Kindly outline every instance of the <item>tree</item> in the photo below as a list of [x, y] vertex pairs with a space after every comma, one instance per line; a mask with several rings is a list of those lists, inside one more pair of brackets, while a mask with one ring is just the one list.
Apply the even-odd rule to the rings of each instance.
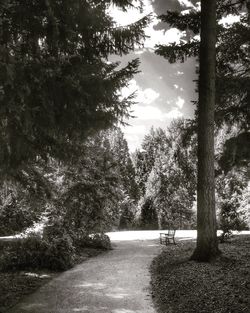
[[[216, 75], [216, 95], [211, 94], [213, 103], [216, 98], [215, 109], [215, 121], [219, 127], [225, 123], [233, 125], [237, 123], [243, 133], [248, 132], [249, 128], [249, 56], [249, 15], [245, 14], [247, 9], [249, 10], [248, 1], [244, 0], [235, 1], [229, 0], [218, 0], [216, 13], [213, 10], [213, 30], [210, 34], [214, 36], [213, 41], [213, 46], [215, 46], [216, 39], [215, 28], [217, 28], [217, 38], [216, 49], [213, 47], [213, 65], [215, 68], [214, 75]], [[156, 53], [165, 57], [171, 62], [175, 62], [179, 60], [183, 63], [187, 57], [204, 57], [202, 53], [204, 41], [211, 39], [210, 36], [204, 38], [204, 29], [201, 30], [201, 43], [198, 36], [204, 20], [204, 11], [200, 12], [198, 6], [197, 7], [186, 14], [178, 12], [167, 12], [167, 14], [160, 17], [163, 21], [169, 23], [171, 27], [176, 27], [183, 31], [186, 31], [186, 37], [184, 37], [180, 44], [174, 44], [167, 46], [159, 45], [156, 50]], [[197, 222], [207, 231], [211, 228], [210, 236], [202, 243], [202, 236], [198, 236], [198, 246], [193, 257], [200, 260], [207, 260], [218, 253], [218, 249], [216, 241], [215, 221], [213, 191], [214, 187], [212, 169], [213, 156], [210, 154], [210, 169], [211, 176], [209, 182], [208, 189], [211, 196], [211, 212], [205, 218], [209, 221], [207, 227], [201, 222], [203, 214], [200, 215], [200, 222]], [[200, 79], [198, 83], [199, 95], [199, 101], [196, 119], [198, 114], [199, 131], [199, 156], [203, 155], [207, 148], [211, 153], [213, 130], [212, 132], [213, 116], [213, 107], [204, 114], [205, 117], [208, 112], [210, 116], [210, 127], [204, 123], [204, 129], [210, 128], [210, 147], [203, 141], [204, 151], [201, 145], [202, 141], [201, 130], [202, 111], [207, 109], [201, 105], [207, 96], [207, 102], [210, 101], [206, 91], [202, 88], [203, 80], [207, 73], [204, 72], [205, 68], [209, 69], [209, 63], [203, 65], [203, 73], [201, 73], [203, 60], [200, 59], [201, 64], [200, 71]], [[220, 22], [222, 17], [228, 14], [232, 14], [238, 16], [239, 22], [229, 26], [223, 26]], [[211, 10], [206, 10], [206, 6], [213, 5], [215, 3], [204, 4], [204, 0], [202, 7], [205, 7], [207, 17], [210, 17]], [[198, 184], [200, 189], [202, 178], [207, 179], [201, 174], [202, 170], [200, 170]], [[209, 199], [200, 197], [199, 204], [206, 200], [209, 204]], [[212, 78], [212, 84], [211, 91], [214, 87], [214, 77]], [[204, 167], [204, 172], [208, 170], [209, 166]], [[204, 135], [209, 135], [208, 131], [204, 131]], [[209, 249], [206, 256], [205, 247]], [[209, 212], [205, 209], [204, 215]], [[205, 248], [202, 252], [202, 244]], [[203, 209], [200, 206], [199, 212]], [[216, 68], [215, 65], [215, 56], [216, 58]], [[201, 163], [198, 167], [201, 169]], [[246, 137], [249, 135], [242, 135]]]
[[0, 99], [1, 103], [0, 136], [1, 151], [0, 156], [0, 167], [2, 172], [12, 174], [19, 167], [33, 161], [39, 156], [47, 160], [49, 156], [66, 160], [71, 159], [72, 154], [77, 151], [78, 147], [86, 137], [98, 130], [110, 127], [128, 113], [128, 107], [132, 100], [131, 96], [121, 100], [119, 91], [138, 70], [139, 60], [130, 61], [124, 68], [118, 69], [118, 62], [107, 62], [109, 54], [122, 55], [128, 53], [145, 37], [143, 30], [150, 18], [146, 17], [127, 27], [117, 27], [106, 11], [111, 2], [125, 10], [128, 6], [132, 6], [132, 0], [107, 0], [103, 1], [91, 0], [67, 0], [53, 1], [49, 0], [29, 1], [1, 1], [0, 8], [1, 29], [0, 34]]
[[154, 129], [153, 126], [150, 130], [150, 133], [145, 136], [142, 143], [142, 151], [136, 150], [134, 157], [134, 161], [136, 170], [136, 178], [140, 189], [141, 195], [145, 195], [145, 185], [147, 181], [149, 175], [160, 152], [164, 149], [167, 144], [167, 140], [165, 132], [160, 128]]
[[121, 201], [117, 204], [120, 208], [121, 213], [120, 218], [119, 228], [126, 229], [133, 227], [135, 216], [136, 211], [136, 207], [139, 197], [139, 188], [135, 180], [135, 169], [131, 159], [127, 142], [120, 128], [116, 128], [109, 131], [109, 139], [114, 160], [115, 160], [116, 168], [119, 178], [119, 183], [121, 192], [123, 195]]
[[[215, 121], [219, 126], [225, 121], [230, 124], [239, 123], [243, 131], [249, 129], [249, 85], [249, 69], [250, 65], [249, 56], [249, 36], [250, 24], [248, 23], [249, 13], [245, 14], [247, 9], [248, 1], [244, 0], [235, 1], [231, 0], [217, 0], [217, 33], [216, 56], [216, 92]], [[178, 28], [185, 33], [180, 44], [160, 45], [156, 46], [156, 53], [163, 56], [171, 63], [179, 61], [183, 62], [189, 57], [197, 57], [199, 54], [199, 49], [200, 41], [198, 35], [200, 31], [200, 14], [199, 5], [184, 14], [181, 12], [168, 12], [160, 17], [161, 20], [168, 23], [172, 27]], [[222, 17], [225, 17], [228, 13], [238, 17], [239, 21], [229, 26], [223, 26], [220, 22]]]
[[201, 37], [199, 61], [200, 62], [199, 73], [199, 93], [198, 116], [198, 166], [197, 189], [197, 246], [191, 258], [198, 261], [208, 261], [219, 254], [217, 239], [217, 232], [215, 206], [215, 191], [214, 168], [214, 119], [215, 97], [215, 87], [216, 37], [216, 0], [207, 1], [203, 0], [201, 3]]
[[103, 232], [111, 229], [114, 225], [118, 226], [120, 214], [120, 210], [119, 203], [123, 196], [121, 188], [118, 167], [111, 148], [107, 133], [102, 131], [97, 134], [89, 138], [83, 145], [82, 156], [79, 161], [75, 165], [67, 166], [61, 172], [62, 185], [66, 186], [62, 191], [58, 190], [57, 198], [54, 206], [52, 209], [50, 223], [55, 223], [58, 219], [62, 221], [62, 226], [70, 233], [77, 234], [84, 231], [86, 234], [98, 232]]
[[223, 241], [231, 235], [233, 229], [238, 231], [246, 229], [249, 227], [248, 222], [248, 216], [249, 212], [248, 207], [248, 201], [247, 197], [248, 191], [248, 186], [247, 175], [243, 172], [233, 170], [226, 175], [222, 175], [217, 178], [217, 200], [219, 208], [218, 216], [219, 220], [220, 229], [222, 230], [221, 241]]
[[193, 213], [192, 209], [194, 200], [194, 193], [196, 181], [196, 175], [194, 174], [196, 170], [196, 138], [187, 136], [187, 129], [188, 121], [181, 119], [173, 121], [165, 134], [165, 138], [161, 136], [162, 140], [158, 142], [158, 148], [155, 154], [155, 162], [147, 180], [145, 197], [153, 200], [154, 207], [158, 216], [158, 223], [160, 228], [167, 228], [172, 227], [181, 229], [190, 227], [193, 222]]
[[[137, 161], [136, 173], [139, 174], [144, 167], [143, 179], [145, 191], [141, 195], [140, 203], [141, 205], [141, 226], [155, 228], [157, 224], [159, 228], [172, 227], [178, 228], [189, 227], [193, 224], [193, 211], [194, 193], [196, 181], [196, 175], [194, 174], [196, 169], [196, 136], [189, 133], [189, 120], [179, 119], [172, 122], [167, 132], [159, 128], [158, 130], [151, 129], [149, 134], [145, 136], [142, 147], [144, 151], [138, 151], [137, 156], [143, 153], [144, 158], [141, 163]], [[149, 219], [146, 224], [147, 217]]]

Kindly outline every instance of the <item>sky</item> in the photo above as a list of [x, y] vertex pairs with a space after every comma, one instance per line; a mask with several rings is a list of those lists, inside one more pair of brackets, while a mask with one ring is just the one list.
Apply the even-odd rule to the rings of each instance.
[[111, 7], [109, 12], [119, 26], [124, 26], [136, 21], [145, 15], [151, 13], [153, 17], [152, 21], [146, 30], [147, 38], [142, 49], [138, 49], [134, 52], [122, 57], [121, 63], [125, 65], [130, 60], [139, 57], [140, 61], [140, 73], [134, 76], [128, 87], [122, 90], [123, 96], [127, 96], [132, 92], [137, 91], [135, 100], [137, 103], [131, 107], [131, 115], [136, 116], [126, 121], [130, 126], [123, 127], [123, 131], [127, 140], [131, 152], [140, 147], [141, 142], [152, 126], [166, 129], [174, 118], [182, 117], [191, 118], [193, 115], [194, 107], [191, 101], [197, 98], [195, 91], [195, 83], [192, 81], [196, 79], [195, 69], [196, 63], [194, 59], [189, 59], [185, 63], [169, 64], [167, 60], [162, 57], [158, 56], [154, 53], [154, 46], [159, 43], [164, 44], [174, 42], [179, 43], [184, 34], [176, 29], [169, 29], [167, 23], [162, 23], [157, 19], [157, 15], [165, 13], [168, 10], [185, 10], [197, 7], [187, 0], [143, 0], [144, 9], [142, 13], [135, 9], [124, 12], [115, 7]]
[[[191, 9], [196, 10], [200, 10], [200, 2], [197, 0], [143, 0], [144, 8], [142, 13], [135, 9], [124, 12], [114, 7], [110, 8], [109, 13], [116, 22], [118, 26], [124, 26], [132, 23], [144, 16], [150, 13], [152, 14], [152, 21], [146, 29], [146, 35], [149, 36], [144, 43], [144, 48], [138, 49], [128, 55], [122, 57], [121, 61], [121, 65], [125, 65], [129, 60], [139, 57], [140, 61], [140, 73], [134, 76], [128, 87], [122, 90], [122, 95], [127, 96], [136, 90], [137, 94], [135, 100], [137, 103], [131, 107], [131, 115], [136, 116], [126, 121], [130, 126], [123, 127], [123, 131], [127, 140], [131, 152], [140, 147], [141, 142], [152, 126], [156, 128], [159, 127], [166, 129], [170, 124], [173, 119], [181, 117], [188, 118], [192, 118], [194, 113], [194, 106], [192, 101], [197, 99], [196, 86], [195, 81], [197, 78], [196, 70], [197, 62], [194, 58], [188, 59], [183, 63], [169, 64], [167, 60], [160, 56], [157, 56], [154, 52], [154, 48], [156, 44], [166, 44], [174, 42], [179, 43], [185, 39], [185, 33], [173, 28], [169, 28], [168, 24], [160, 22], [157, 16], [165, 13], [169, 10], [182, 12], [183, 15]], [[234, 17], [227, 16], [220, 22], [224, 24], [235, 22]], [[111, 61], [118, 61], [116, 57]]]

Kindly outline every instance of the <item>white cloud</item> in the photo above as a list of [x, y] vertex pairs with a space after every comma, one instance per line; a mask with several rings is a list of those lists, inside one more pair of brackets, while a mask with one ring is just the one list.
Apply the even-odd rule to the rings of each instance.
[[[143, 12], [141, 13], [138, 9], [134, 8], [127, 9], [127, 11], [124, 11], [120, 9], [113, 5], [110, 6], [108, 10], [107, 10], [109, 14], [114, 20], [117, 24], [119, 26], [125, 26], [135, 22], [142, 18], [144, 16], [149, 14], [153, 12], [153, 8], [149, 0], [145, 0], [144, 3]], [[134, 4], [136, 8], [136, 1]]]
[[178, 98], [176, 102], [176, 105], [181, 109], [182, 109], [185, 102], [185, 100], [179, 96], [178, 97]]
[[153, 29], [154, 25], [153, 22], [146, 30], [146, 35], [150, 37], [145, 40], [144, 46], [145, 48], [154, 49], [155, 45], [160, 44], [165, 45], [176, 42], [176, 43], [180, 43], [182, 37], [184, 36], [185, 32], [180, 31], [176, 28], [172, 28], [166, 31], [164, 30], [157, 30]]
[[133, 108], [133, 112], [132, 114], [136, 117], [141, 120], [158, 120], [162, 121], [164, 118], [164, 114], [162, 114], [161, 110], [155, 106], [143, 106], [136, 104]]
[[149, 120], [147, 121], [152, 120], [164, 121], [164, 120], [176, 118], [184, 116], [183, 115], [183, 113], [178, 109], [182, 107], [180, 105], [179, 108], [175, 108], [171, 110], [171, 111], [167, 113], [163, 113], [160, 109], [154, 106], [145, 106], [135, 105], [133, 108], [133, 112], [132, 114], [140, 120]]
[[194, 7], [194, 6], [191, 1], [187, 0], [178, 0], [180, 4], [181, 5], [187, 7], [195, 8]]
[[178, 89], [180, 87], [176, 84], [174, 84], [175, 89]]
[[172, 109], [169, 113], [168, 111], [167, 115], [166, 113], [165, 116], [168, 120], [169, 119], [175, 119], [183, 116], [183, 113], [179, 111], [179, 109], [177, 108]]
[[[128, 25], [137, 21], [144, 16], [150, 14], [152, 15], [152, 19], [150, 24], [145, 28], [145, 33], [148, 37], [144, 43], [144, 49], [154, 49], [155, 44], [167, 44], [175, 42], [179, 43], [181, 38], [185, 34], [176, 28], [172, 28], [166, 31], [164, 30], [155, 30], [153, 27], [159, 23], [157, 16], [154, 12], [153, 7], [150, 0], [143, 1], [144, 7], [143, 13], [141, 13], [136, 9], [129, 9], [125, 12], [121, 10], [114, 6], [110, 6], [107, 12], [111, 15], [118, 26], [124, 26]], [[135, 54], [139, 54], [143, 52], [143, 50], [138, 49]]]
[[154, 102], [154, 101], [161, 95], [154, 90], [155, 89], [149, 88], [143, 89], [139, 87], [135, 79], [132, 79], [129, 84], [128, 87], [123, 88], [121, 94], [122, 92], [122, 96], [125, 97], [129, 96], [131, 93], [136, 92], [135, 99], [134, 97], [135, 102], [141, 103], [142, 104], [146, 104], [148, 105]]
[[135, 133], [138, 134], [145, 134], [146, 130], [146, 127], [143, 125], [136, 125], [132, 126], [128, 126], [122, 127], [124, 132], [128, 135], [134, 135]]
[[156, 92], [156, 91], [151, 88], [147, 88], [143, 90], [139, 89], [138, 92], [138, 94], [136, 98], [136, 101], [140, 103], [146, 104], [150, 104], [156, 100], [159, 96], [160, 94]]

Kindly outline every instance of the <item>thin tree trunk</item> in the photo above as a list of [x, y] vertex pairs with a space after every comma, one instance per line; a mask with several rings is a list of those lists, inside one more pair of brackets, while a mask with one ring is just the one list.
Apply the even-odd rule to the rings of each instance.
[[197, 194], [197, 246], [191, 258], [198, 261], [207, 261], [219, 254], [216, 230], [215, 193], [214, 170], [214, 118], [215, 96], [215, 77], [216, 55], [215, 51], [216, 37], [216, 0], [201, 0], [201, 41], [200, 52], [199, 93], [198, 120], [198, 171]]

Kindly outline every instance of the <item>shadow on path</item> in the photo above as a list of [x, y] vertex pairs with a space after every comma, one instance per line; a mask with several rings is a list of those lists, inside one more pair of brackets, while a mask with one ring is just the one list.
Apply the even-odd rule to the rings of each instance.
[[133, 241], [116, 241], [113, 250], [93, 258], [63, 273], [56, 278], [40, 288], [37, 292], [27, 297], [20, 303], [9, 311], [9, 313], [72, 313], [76, 312], [89, 313], [154, 313], [155, 311], [152, 305], [149, 289], [150, 280], [149, 267], [152, 260], [160, 251], [160, 247], [157, 240], [135, 240]]

